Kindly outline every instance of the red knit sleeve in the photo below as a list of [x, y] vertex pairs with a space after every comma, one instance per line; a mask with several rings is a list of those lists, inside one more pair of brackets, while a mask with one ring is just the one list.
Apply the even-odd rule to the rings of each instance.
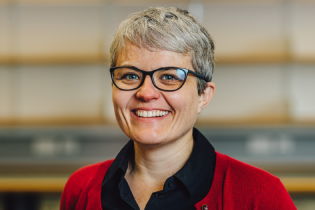
[[94, 197], [99, 197], [98, 193], [99, 194], [101, 190], [101, 183], [108, 168], [113, 160], [109, 160], [104, 162], [86, 166], [77, 170], [71, 175], [66, 183], [63, 191], [61, 197], [60, 206], [60, 210], [85, 210], [87, 203], [87, 195], [90, 190], [95, 190], [92, 192], [97, 192], [97, 196]]
[[297, 210], [288, 192], [278, 178], [265, 171], [217, 152], [214, 178], [209, 192], [202, 200], [195, 204], [196, 209], [202, 209], [205, 205], [208, 209], [225, 210]]
[[82, 183], [81, 179], [79, 175], [80, 174], [80, 170], [78, 170], [71, 175], [65, 185], [64, 189], [62, 193], [60, 205], [60, 210], [74, 210], [75, 208], [76, 202], [79, 196], [82, 189], [81, 188], [80, 183]]
[[294, 204], [289, 194], [279, 179], [279, 178], [274, 177], [274, 179], [269, 181], [268, 185], [265, 186], [264, 191], [260, 194], [256, 200], [256, 209], [263, 210], [295, 210], [297, 209]]
[[265, 210], [297, 210], [289, 194], [279, 179], [275, 176], [267, 172], [247, 164], [231, 158], [229, 158], [229, 162], [228, 167], [226, 171], [225, 184], [225, 188], [224, 192], [225, 196], [225, 206], [232, 206], [237, 209], [242, 209]]

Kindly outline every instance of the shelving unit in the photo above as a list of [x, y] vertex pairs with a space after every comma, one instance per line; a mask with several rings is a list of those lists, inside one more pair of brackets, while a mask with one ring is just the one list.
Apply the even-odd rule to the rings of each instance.
[[0, 200], [0, 210], [4, 210], [4, 202], [18, 199], [23, 203], [27, 197], [38, 210], [57, 210], [60, 193], [67, 178], [74, 170], [84, 165], [114, 157], [126, 140], [116, 126], [110, 97], [111, 81], [106, 73], [109, 63], [108, 49], [117, 25], [129, 14], [149, 6], [177, 6], [189, 10], [203, 22], [210, 32], [216, 43], [216, 58], [217, 64], [214, 78], [217, 85], [217, 92], [209, 107], [201, 114], [198, 124], [213, 142], [218, 150], [272, 172], [279, 176], [302, 210], [314, 209], [315, 185], [315, 156], [314, 152], [315, 102], [315, 46], [313, 42], [315, 35], [314, 18], [315, 3], [311, 0], [269, 0], [265, 1], [233, 0], [194, 1], [188, 0], [114, 0], [20, 0], [16, 1], [0, 0]]

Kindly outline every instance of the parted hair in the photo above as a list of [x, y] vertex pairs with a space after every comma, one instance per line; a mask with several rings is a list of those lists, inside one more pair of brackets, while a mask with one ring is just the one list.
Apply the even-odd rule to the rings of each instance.
[[[208, 81], [211, 81], [214, 67], [214, 43], [211, 37], [207, 31], [188, 11], [173, 7], [154, 7], [138, 12], [132, 14], [119, 25], [110, 48], [110, 64], [113, 68], [116, 64], [118, 55], [128, 41], [139, 47], [145, 48], [149, 50], [167, 50], [187, 55], [187, 54], [191, 55], [192, 61], [192, 65], [195, 71], [205, 76]], [[201, 94], [205, 88], [205, 81], [198, 79], [198, 93]]]

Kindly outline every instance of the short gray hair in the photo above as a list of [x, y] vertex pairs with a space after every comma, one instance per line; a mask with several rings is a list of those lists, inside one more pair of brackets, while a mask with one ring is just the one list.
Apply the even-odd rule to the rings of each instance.
[[[211, 81], [214, 67], [214, 43], [206, 29], [187, 11], [178, 8], [170, 7], [166, 8], [162, 7], [156, 7], [154, 8], [150, 8], [143, 11], [132, 14], [129, 18], [123, 21], [119, 26], [110, 48], [110, 62], [111, 67], [116, 65], [118, 55], [125, 45], [126, 40], [127, 41], [140, 47], [148, 49], [155, 49], [172, 51], [178, 53], [191, 55], [192, 59], [192, 65], [195, 71], [205, 76], [208, 81]], [[206, 82], [199, 79], [198, 82], [198, 93], [201, 94], [204, 90], [206, 86]]]

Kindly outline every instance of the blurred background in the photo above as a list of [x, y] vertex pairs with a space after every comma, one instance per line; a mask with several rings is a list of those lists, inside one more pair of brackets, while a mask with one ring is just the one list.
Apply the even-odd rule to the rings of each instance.
[[315, 0], [131, 0], [0, 0], [0, 210], [58, 210], [59, 197], [67, 177], [76, 169], [84, 165], [114, 157], [128, 139], [121, 133], [115, 121], [111, 101], [111, 84], [108, 72], [108, 49], [115, 30], [120, 22], [133, 12], [152, 6], [177, 6], [190, 11], [206, 26], [216, 43], [216, 58], [217, 62], [214, 79], [217, 85], [217, 91], [213, 101], [200, 117], [197, 127], [201, 129], [219, 151], [269, 171], [280, 177], [300, 210], [315, 210], [315, 42]]

